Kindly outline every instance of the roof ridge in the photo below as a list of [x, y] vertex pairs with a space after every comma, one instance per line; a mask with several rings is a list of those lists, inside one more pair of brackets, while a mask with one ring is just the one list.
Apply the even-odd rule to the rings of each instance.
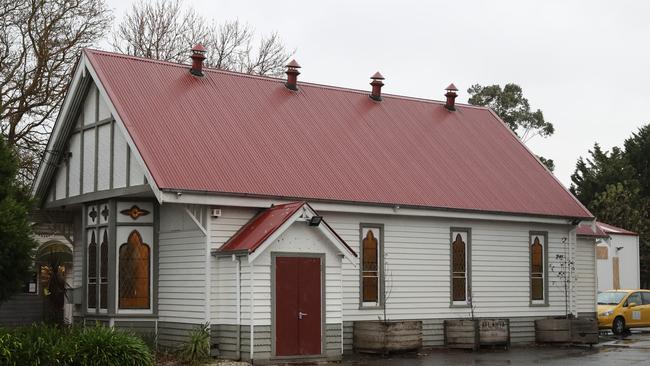
[[[165, 65], [175, 67], [188, 67], [192, 65], [137, 56], [102, 50], [89, 48], [84, 48], [84, 51], [92, 54], [101, 54], [110, 57], [116, 57], [157, 64]], [[238, 77], [244, 77], [273, 82], [284, 82], [284, 79], [277, 77], [262, 75], [257, 75], [234, 71], [206, 67], [202, 70], [206, 72], [230, 75]], [[332, 90], [361, 94], [369, 94], [369, 91], [347, 87], [325, 84], [313, 82], [301, 81], [299, 85]], [[388, 93], [382, 93], [383, 98], [393, 98], [411, 101], [421, 102], [444, 105], [446, 101]], [[473, 105], [466, 103], [456, 103], [456, 106], [460, 106], [464, 108], [480, 109], [489, 110], [489, 107]]]

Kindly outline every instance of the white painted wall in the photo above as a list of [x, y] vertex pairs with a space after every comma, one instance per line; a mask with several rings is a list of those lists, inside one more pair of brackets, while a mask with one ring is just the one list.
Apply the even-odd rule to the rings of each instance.
[[638, 289], [640, 285], [640, 272], [639, 241], [638, 236], [630, 235], [625, 235], [609, 234], [611, 238], [601, 240], [598, 245], [608, 247], [608, 258], [597, 260], [598, 291], [605, 291], [613, 288], [613, 270], [612, 257], [619, 256], [619, 271], [620, 287], [623, 289]]
[[158, 303], [159, 320], [164, 321], [200, 324], [205, 322], [205, 305], [206, 297], [210, 295], [205, 290], [206, 283], [205, 258], [206, 237], [186, 212], [183, 205], [165, 204], [160, 207], [160, 228], [158, 244], [159, 254]]
[[[450, 227], [467, 227], [472, 229], [472, 287], [476, 315], [488, 317], [505, 316], [551, 316], [564, 314], [564, 299], [563, 284], [549, 270], [549, 307], [530, 307], [529, 295], [529, 231], [548, 231], [549, 261], [553, 262], [556, 254], [565, 252], [561, 239], [569, 237], [569, 226], [491, 221], [343, 213], [320, 212], [331, 226], [355, 251], [359, 251], [359, 223], [384, 224], [387, 285], [392, 291], [388, 299], [387, 317], [394, 319], [469, 317], [468, 309], [449, 308], [450, 262], [449, 235]], [[234, 265], [230, 258], [213, 259], [213, 281], [212, 318], [214, 323], [233, 321], [233, 303], [223, 299], [231, 294], [235, 285], [231, 271]], [[342, 321], [373, 320], [383, 315], [381, 310], [359, 309], [359, 272], [351, 264], [344, 262], [342, 268]], [[218, 248], [258, 211], [251, 209], [222, 207], [223, 216], [212, 220], [211, 240], [213, 249]], [[254, 273], [256, 296], [256, 318], [260, 324], [269, 324], [270, 272], [257, 262]], [[589, 308], [589, 294], [594, 285], [586, 280], [578, 284], [576, 311]], [[242, 265], [242, 319], [248, 317], [248, 268], [245, 261]], [[589, 277], [589, 264], [594, 262], [580, 260], [580, 274]], [[577, 256], [586, 252], [588, 248], [582, 247], [573, 250]], [[328, 316], [328, 322], [336, 319], [334, 310]], [[328, 269], [328, 274], [336, 269]]]
[[596, 303], [597, 283], [595, 263], [596, 263], [595, 248], [595, 240], [591, 238], [578, 238], [577, 243], [576, 269], [577, 287], [577, 300], [578, 312], [596, 312]]

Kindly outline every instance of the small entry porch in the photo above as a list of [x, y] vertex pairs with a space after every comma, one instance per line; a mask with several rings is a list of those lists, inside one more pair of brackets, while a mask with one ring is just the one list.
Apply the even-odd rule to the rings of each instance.
[[[218, 265], [227, 261], [237, 261], [238, 278], [247, 277], [254, 279], [249, 288], [240, 288], [236, 291], [239, 298], [236, 303], [250, 303], [249, 307], [242, 313], [236, 324], [221, 324], [216, 326], [239, 329], [244, 334], [238, 334], [239, 341], [231, 342], [218, 335], [214, 341], [224, 357], [262, 362], [298, 359], [323, 360], [339, 360], [342, 356], [342, 262], [347, 260], [357, 266], [357, 255], [305, 201], [288, 204], [275, 206], [262, 211], [248, 222], [220, 248], [213, 253], [217, 257]], [[238, 349], [229, 355], [221, 351], [227, 343], [234, 343]]]

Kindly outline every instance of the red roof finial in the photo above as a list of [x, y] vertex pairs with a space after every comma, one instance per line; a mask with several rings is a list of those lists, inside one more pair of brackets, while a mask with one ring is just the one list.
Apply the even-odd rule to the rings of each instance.
[[298, 90], [297, 83], [297, 78], [300, 73], [298, 70], [301, 67], [295, 59], [294, 59], [286, 65], [287, 69], [286, 73], [287, 75], [287, 81], [285, 85], [288, 89], [296, 91]]
[[201, 43], [197, 43], [191, 50], [192, 52], [191, 56], [192, 62], [192, 66], [190, 70], [191, 74], [198, 76], [202, 76], [204, 75], [202, 70], [203, 62], [206, 58], [205, 53], [206, 55], [207, 51]]
[[382, 74], [378, 71], [376, 73], [371, 76], [372, 82], [369, 84], [372, 86], [372, 90], [370, 95], [368, 96], [372, 99], [376, 101], [380, 101], [382, 100], [381, 93], [381, 88], [385, 84], [381, 81], [385, 79]]
[[455, 105], [455, 99], [457, 95], [456, 91], [458, 91], [457, 87], [452, 83], [444, 89], [448, 92], [445, 94], [446, 100], [445, 108], [446, 108], [451, 111], [455, 111], [456, 110]]

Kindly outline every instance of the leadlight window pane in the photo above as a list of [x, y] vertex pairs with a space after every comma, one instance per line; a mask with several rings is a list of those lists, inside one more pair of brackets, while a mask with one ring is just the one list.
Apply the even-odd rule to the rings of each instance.
[[97, 303], [96, 294], [97, 272], [97, 244], [95, 230], [89, 230], [90, 237], [90, 241], [88, 245], [88, 274], [87, 305], [88, 308], [95, 308]]
[[363, 259], [362, 268], [362, 302], [379, 303], [379, 294], [380, 288], [379, 284], [380, 268], [379, 259], [380, 244], [378, 238], [380, 234], [378, 228], [373, 228], [366, 231], [365, 236], [362, 241], [362, 255]]
[[456, 234], [454, 242], [452, 244], [452, 301], [465, 301], [467, 292], [466, 251], [466, 244], [463, 240], [462, 235], [460, 233]]
[[144, 243], [140, 234], [137, 230], [133, 230], [129, 235], [126, 243], [121, 245], [119, 251], [119, 302], [118, 304], [120, 309], [148, 309], [150, 305], [150, 249], [148, 245]]
[[531, 280], [532, 296], [532, 300], [543, 300], [543, 278], [539, 278], [533, 277]]

